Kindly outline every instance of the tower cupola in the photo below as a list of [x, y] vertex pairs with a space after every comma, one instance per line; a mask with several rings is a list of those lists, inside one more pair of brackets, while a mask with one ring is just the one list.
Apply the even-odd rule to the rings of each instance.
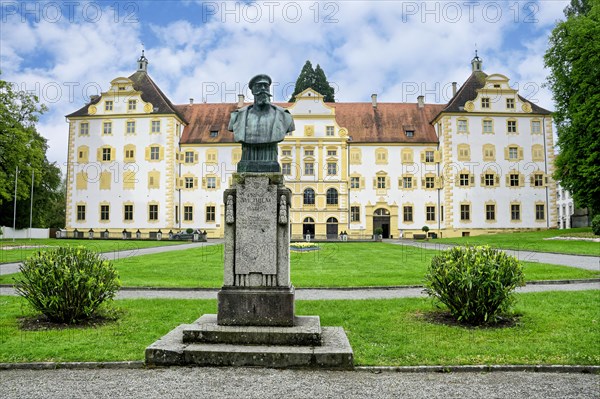
[[471, 62], [472, 66], [472, 71], [475, 72], [481, 72], [482, 70], [482, 60], [479, 56], [478, 58], [477, 49], [475, 52], [475, 57], [473, 58]]
[[142, 54], [138, 60], [137, 62], [138, 64], [138, 71], [142, 71], [147, 72], [148, 59], [146, 58], [144, 54], [144, 50], [142, 50]]

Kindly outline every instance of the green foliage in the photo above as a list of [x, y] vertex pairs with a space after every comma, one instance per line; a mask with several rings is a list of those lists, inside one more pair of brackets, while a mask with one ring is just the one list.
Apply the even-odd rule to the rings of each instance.
[[595, 235], [599, 235], [600, 237], [600, 215], [597, 215], [593, 218], [592, 223], [592, 230]]
[[113, 298], [120, 286], [117, 273], [112, 264], [108, 261], [103, 259], [95, 252], [82, 247], [62, 247], [52, 250], [40, 251], [24, 261], [20, 268], [21, 274], [15, 285], [16, 291], [23, 297], [38, 311], [44, 314], [49, 320], [57, 322], [75, 323], [88, 319], [94, 315], [102, 303], [109, 301]]
[[63, 193], [60, 189], [61, 175], [59, 167], [46, 159], [47, 140], [38, 133], [35, 126], [40, 117], [47, 109], [45, 105], [39, 105], [37, 97], [30, 93], [14, 90], [10, 82], [0, 80], [0, 225], [13, 225], [13, 207], [16, 169], [18, 166], [17, 183], [17, 228], [29, 227], [29, 219], [32, 172], [34, 176], [33, 227], [64, 227], [65, 202]]
[[558, 23], [552, 32], [549, 42], [549, 47], [545, 55], [545, 65], [551, 72], [546, 82], [552, 91], [556, 107], [553, 117], [557, 126], [558, 140], [557, 144], [560, 150], [555, 162], [556, 170], [554, 178], [561, 181], [561, 185], [571, 192], [578, 206], [591, 208], [593, 214], [600, 214], [600, 84], [600, 67], [600, 1], [573, 0], [570, 6], [565, 9], [566, 20]]
[[375, 235], [379, 235], [383, 234], [383, 228], [379, 227], [375, 229], [374, 228], [374, 233]]
[[455, 247], [445, 251], [433, 258], [426, 274], [425, 291], [431, 296], [437, 299], [448, 307], [451, 313], [459, 322], [476, 325], [495, 322], [500, 315], [508, 311], [514, 302], [513, 291], [516, 287], [524, 285], [523, 268], [517, 259], [502, 252], [486, 246], [482, 247]]
[[311, 88], [324, 96], [324, 102], [335, 102], [334, 93], [334, 89], [329, 83], [323, 70], [318, 64], [315, 70], [313, 68], [311, 62], [307, 60], [300, 73], [296, 81], [295, 88], [289, 102], [294, 102], [296, 95], [309, 88]]
[[423, 226], [421, 230], [426, 233], [431, 229], [429, 227], [425, 225], [426, 226]]
[[186, 231], [187, 234], [192, 234], [194, 231], [195, 230], [191, 228], [187, 228]]

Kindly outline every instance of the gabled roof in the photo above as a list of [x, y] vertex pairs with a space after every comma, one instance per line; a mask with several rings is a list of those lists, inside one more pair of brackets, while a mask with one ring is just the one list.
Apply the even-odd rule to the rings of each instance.
[[[143, 101], [151, 103], [155, 110], [150, 114], [175, 114], [183, 121], [187, 124], [187, 121], [155, 83], [149, 76], [146, 71], [138, 71], [129, 76], [129, 78], [133, 83], [134, 90], [142, 92], [141, 97]], [[78, 110], [66, 116], [67, 117], [88, 116], [88, 107], [93, 104], [97, 104], [102, 98], [98, 97]]]
[[[329, 106], [335, 108], [335, 117], [339, 126], [347, 129], [352, 141], [358, 143], [393, 143], [397, 142], [408, 143], [437, 143], [438, 139], [434, 127], [428, 122], [443, 109], [444, 105], [428, 104], [421, 108], [415, 103], [378, 103], [376, 109], [369, 103], [325, 103]], [[237, 104], [201, 104], [175, 105], [176, 109], [182, 114], [189, 123], [185, 128], [181, 140], [181, 144], [220, 143], [229, 143], [234, 142], [233, 133], [227, 130], [231, 112], [237, 109]], [[406, 137], [405, 130], [414, 130], [414, 137]], [[291, 107], [292, 103], [276, 103], [283, 108]], [[210, 131], [219, 131], [217, 137], [210, 137]]]
[[[457, 92], [455, 96], [450, 100], [446, 106], [440, 113], [447, 112], [458, 113], [467, 112], [462, 108], [467, 101], [473, 101], [477, 96], [477, 91], [485, 86], [485, 83], [488, 76], [487, 74], [481, 71], [474, 71]], [[529, 103], [531, 106], [533, 114], [551, 114], [551, 112], [531, 102], [519, 95], [518, 97], [521, 101]]]

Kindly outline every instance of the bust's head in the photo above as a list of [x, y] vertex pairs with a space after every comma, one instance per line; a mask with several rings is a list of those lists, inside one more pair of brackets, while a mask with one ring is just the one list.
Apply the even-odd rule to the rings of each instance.
[[259, 74], [251, 79], [249, 83], [250, 88], [254, 97], [254, 102], [258, 105], [262, 105], [269, 104], [271, 95], [270, 92], [270, 86], [272, 82], [271, 78], [265, 74]]

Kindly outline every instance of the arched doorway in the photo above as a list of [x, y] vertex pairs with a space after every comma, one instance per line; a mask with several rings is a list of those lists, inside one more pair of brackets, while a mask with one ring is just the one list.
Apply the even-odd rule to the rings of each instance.
[[326, 226], [327, 239], [337, 239], [338, 235], [338, 221], [335, 217], [331, 217], [327, 219]]
[[379, 228], [383, 229], [382, 238], [390, 238], [390, 212], [383, 208], [379, 208], [374, 211], [373, 220], [373, 231]]
[[303, 222], [303, 238], [305, 238], [309, 234], [311, 239], [314, 239], [315, 233], [315, 224], [314, 219], [310, 217], [306, 217]]

